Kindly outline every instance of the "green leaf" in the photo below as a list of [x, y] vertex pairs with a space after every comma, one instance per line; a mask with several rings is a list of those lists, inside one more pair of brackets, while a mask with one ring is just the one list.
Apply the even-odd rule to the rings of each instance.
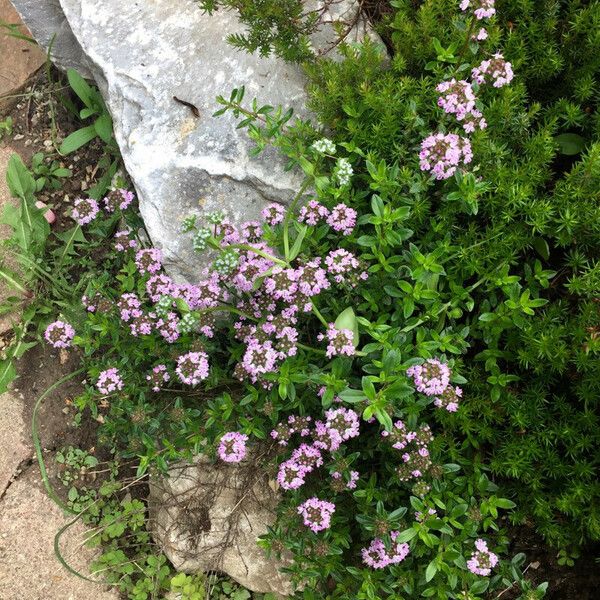
[[89, 142], [97, 136], [97, 132], [94, 125], [90, 125], [74, 132], [65, 138], [60, 147], [61, 154], [70, 154]]
[[94, 123], [94, 127], [97, 134], [102, 140], [103, 142], [108, 143], [111, 141], [113, 133], [112, 119], [108, 113], [104, 113], [98, 117]]
[[14, 197], [18, 197], [22, 199], [32, 199], [36, 188], [35, 180], [30, 172], [17, 154], [12, 154], [9, 160], [6, 177], [8, 186], [11, 193]]
[[6, 359], [0, 361], [0, 394], [6, 392], [11, 382], [15, 379], [17, 374], [12, 360]]
[[413, 539], [417, 534], [417, 530], [416, 530], [412, 528], [405, 530], [398, 535], [395, 541], [398, 543], [402, 543], [407, 542]]
[[500, 508], [507, 509], [511, 509], [516, 507], [515, 503], [508, 499], [502, 498], [496, 500], [496, 506]]
[[431, 581], [437, 572], [438, 569], [436, 564], [434, 559], [434, 561], [431, 561], [427, 567], [425, 574], [426, 583], [427, 582]]
[[294, 260], [298, 255], [301, 249], [303, 241], [307, 232], [308, 228], [306, 225], [302, 225], [298, 234], [290, 251], [290, 255], [288, 261]]
[[358, 323], [352, 307], [348, 307], [339, 314], [334, 324], [337, 330], [347, 329], [353, 332], [353, 343], [355, 348], [359, 345], [359, 336]]
[[554, 138], [559, 146], [559, 150], [561, 154], [570, 156], [581, 153], [584, 149], [587, 141], [580, 135], [573, 133], [564, 133], [559, 135]]
[[70, 85], [73, 90], [85, 105], [89, 108], [94, 108], [93, 105], [94, 92], [90, 85], [85, 80], [75, 69], [68, 69], [67, 73], [67, 77]]

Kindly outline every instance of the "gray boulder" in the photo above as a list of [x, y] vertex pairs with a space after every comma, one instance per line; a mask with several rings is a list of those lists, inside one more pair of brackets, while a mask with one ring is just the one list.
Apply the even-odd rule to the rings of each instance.
[[58, 0], [10, 0], [35, 39], [46, 52], [50, 49], [50, 55], [53, 62], [62, 69], [75, 68], [83, 77], [92, 78], [89, 62], [74, 35], [66, 19]]
[[213, 463], [200, 455], [193, 464], [172, 467], [167, 478], [155, 476], [151, 478], [149, 506], [153, 535], [177, 570], [189, 573], [215, 571], [223, 572], [250, 590], [262, 593], [270, 592], [282, 598], [293, 593], [289, 578], [278, 570], [286, 564], [268, 557], [257, 544], [258, 537], [266, 533], [268, 527], [274, 523], [277, 498], [265, 474], [248, 461], [238, 464]]
[[[228, 95], [232, 88], [246, 86], [246, 99], [257, 97], [260, 103], [290, 107], [306, 116], [305, 78], [300, 68], [273, 57], [266, 59], [235, 50], [225, 40], [227, 34], [242, 30], [234, 12], [219, 10], [212, 16], [203, 13], [193, 0], [172, 0], [129, 2], [118, 0], [60, 0], [63, 11], [77, 39], [90, 62], [92, 71], [113, 116], [116, 137], [127, 169], [137, 189], [141, 213], [152, 242], [163, 251], [166, 270], [177, 280], [197, 281], [200, 277], [198, 256], [193, 253], [190, 237], [180, 234], [181, 222], [187, 215], [220, 209], [234, 222], [256, 219], [265, 205], [273, 201], [288, 203], [299, 186], [301, 178], [298, 172], [284, 172], [284, 161], [272, 149], [253, 160], [248, 154], [251, 144], [244, 131], [235, 129], [235, 119], [228, 115], [217, 119], [211, 116], [218, 107], [215, 101], [216, 95]], [[174, 96], [197, 106], [199, 116], [175, 101]], [[342, 0], [335, 8], [356, 7], [354, 0]], [[324, 47], [323, 31], [313, 42]]]

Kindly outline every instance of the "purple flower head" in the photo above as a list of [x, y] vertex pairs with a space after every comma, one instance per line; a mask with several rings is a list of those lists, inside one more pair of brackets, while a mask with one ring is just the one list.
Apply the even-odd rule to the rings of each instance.
[[135, 263], [139, 271], [142, 275], [147, 273], [154, 274], [160, 270], [162, 266], [162, 254], [160, 250], [155, 248], [148, 249], [141, 249], [136, 252]]
[[135, 293], [124, 293], [116, 304], [120, 312], [120, 317], [124, 322], [128, 322], [137, 317], [142, 316], [142, 311], [140, 310], [141, 302]]
[[473, 12], [477, 20], [481, 20], [492, 17], [496, 12], [494, 5], [496, 0], [461, 0], [460, 9], [464, 12], [470, 7], [474, 8]]
[[270, 225], [270, 226], [274, 226], [284, 221], [285, 213], [285, 208], [281, 205], [276, 203], [272, 203], [262, 210], [261, 214], [266, 223]]
[[357, 212], [353, 209], [342, 203], [340, 203], [333, 208], [327, 218], [327, 222], [333, 230], [341, 233], [346, 236], [351, 234], [356, 224]]
[[150, 335], [154, 328], [156, 320], [156, 315], [153, 313], [144, 313], [138, 310], [133, 312], [135, 312], [129, 325], [131, 334], [135, 336], [146, 335]]
[[329, 252], [325, 259], [325, 263], [327, 268], [327, 272], [332, 276], [336, 283], [340, 284], [348, 284], [354, 288], [360, 280], [365, 280], [369, 277], [365, 271], [361, 270], [361, 263], [351, 252], [340, 248]]
[[367, 548], [363, 548], [361, 552], [363, 561], [366, 565], [374, 569], [382, 569], [393, 564], [398, 564], [404, 560], [409, 553], [409, 547], [407, 543], [400, 543], [396, 542], [399, 532], [394, 530], [390, 535], [392, 542], [390, 549], [386, 548], [384, 541], [380, 538], [373, 539]]
[[303, 518], [304, 525], [308, 527], [315, 533], [329, 528], [331, 523], [331, 517], [335, 510], [335, 504], [324, 500], [320, 500], [316, 497], [312, 497], [307, 500], [297, 508], [298, 512]]
[[260, 223], [256, 221], [250, 221], [242, 223], [240, 227], [240, 241], [247, 243], [257, 243], [261, 240], [263, 233], [262, 228]]
[[156, 323], [156, 328], [159, 334], [169, 343], [174, 343], [180, 336], [180, 332], [179, 328], [180, 320], [177, 314], [173, 312], [168, 312], [166, 315], [158, 319]]
[[316, 225], [321, 221], [325, 219], [329, 216], [329, 212], [327, 208], [315, 200], [310, 200], [307, 204], [301, 208], [298, 219], [299, 222], [312, 226]]
[[280, 465], [277, 478], [277, 481], [284, 490], [290, 490], [297, 489], [305, 483], [304, 477], [308, 471], [304, 467], [290, 459], [290, 460], [284, 462]]
[[241, 365], [252, 381], [254, 382], [263, 374], [274, 371], [278, 357], [278, 353], [274, 350], [270, 341], [262, 343], [253, 338], [249, 342], [242, 360]]
[[120, 252], [124, 252], [128, 250], [135, 250], [138, 245], [136, 240], [133, 235], [133, 233], [130, 229], [126, 229], [117, 232], [114, 237], [115, 242], [114, 246], [116, 250]]
[[356, 489], [358, 480], [360, 475], [358, 471], [357, 471], [351, 470], [353, 471], [350, 471], [349, 479], [346, 485], [347, 489]]
[[302, 468], [307, 472], [311, 472], [316, 468], [322, 466], [323, 462], [322, 456], [320, 450], [315, 446], [310, 446], [307, 444], [303, 443], [292, 453], [291, 460]]
[[326, 451], [333, 452], [339, 448], [343, 440], [339, 432], [335, 429], [330, 428], [324, 423], [320, 421], [316, 421], [314, 430], [312, 434], [313, 441], [313, 445], [318, 448]]
[[476, 98], [470, 83], [464, 80], [458, 81], [454, 78], [449, 81], [445, 81], [437, 85], [436, 90], [442, 94], [438, 99], [438, 104], [446, 113], [455, 115], [458, 120], [462, 120], [475, 109]]
[[444, 134], [439, 132], [429, 136], [422, 141], [421, 146], [421, 151], [419, 155], [420, 161], [420, 168], [424, 171], [431, 171], [434, 176], [439, 180], [446, 179], [452, 176], [461, 163], [466, 164], [470, 163], [472, 159], [472, 152], [469, 140], [454, 134]]
[[48, 343], [55, 348], [67, 348], [71, 346], [71, 343], [75, 335], [75, 330], [69, 323], [58, 320], [50, 324], [49, 324], [45, 331], [44, 336]]
[[334, 323], [329, 323], [326, 334], [319, 334], [316, 338], [320, 341], [327, 337], [328, 343], [326, 351], [326, 356], [329, 358], [339, 355], [353, 356], [355, 353], [355, 348], [353, 342], [354, 335], [352, 331], [348, 329], [337, 329]]
[[472, 70], [472, 78], [479, 84], [486, 83], [489, 77], [493, 80], [493, 87], [499, 88], [510, 83], [514, 76], [511, 63], [504, 60], [502, 53], [495, 53], [491, 59], [482, 61], [480, 65], [476, 67]]
[[486, 576], [490, 575], [491, 571], [498, 563], [498, 556], [492, 552], [490, 552], [485, 541], [481, 539], [476, 539], [475, 544], [476, 550], [472, 553], [471, 557], [467, 562], [467, 568], [473, 573], [477, 575]]
[[351, 438], [359, 436], [359, 416], [354, 410], [343, 407], [339, 408], [327, 410], [325, 414], [326, 418], [326, 427], [331, 430], [335, 430], [339, 435], [343, 442]]
[[130, 205], [134, 197], [133, 192], [120, 188], [118, 189], [111, 190], [103, 200], [106, 211], [112, 213], [118, 210], [125, 210]]
[[208, 357], [205, 352], [189, 352], [178, 357], [177, 362], [176, 372], [181, 382], [185, 384], [194, 386], [208, 377], [209, 370]]
[[107, 395], [113, 392], [123, 390], [124, 385], [119, 373], [118, 369], [113, 367], [101, 372], [99, 375], [96, 386], [100, 393]]
[[221, 438], [217, 451], [219, 456], [223, 461], [231, 463], [240, 463], [245, 457], [247, 452], [246, 443], [248, 439], [247, 435], [236, 432], [226, 432]]
[[71, 214], [72, 218], [80, 225], [84, 225], [89, 223], [97, 216], [99, 209], [97, 201], [91, 198], [77, 198], [74, 202], [74, 207]]
[[417, 391], [428, 396], [438, 395], [444, 392], [449, 383], [451, 372], [447, 364], [443, 363], [436, 359], [427, 359], [422, 365], [415, 365], [406, 370], [407, 375], [413, 378]]
[[146, 376], [146, 379], [151, 383], [153, 392], [159, 392], [162, 385], [170, 380], [170, 376], [167, 370], [166, 365], [161, 364], [154, 367], [151, 373]]
[[175, 285], [171, 279], [171, 278], [164, 274], [160, 273], [150, 277], [146, 283], [146, 290], [148, 295], [152, 302], [158, 302], [162, 296], [173, 296], [175, 293]]
[[437, 408], [444, 408], [449, 412], [456, 412], [458, 409], [459, 402], [462, 395], [462, 389], [457, 386], [448, 385], [444, 391], [435, 398], [434, 403]]

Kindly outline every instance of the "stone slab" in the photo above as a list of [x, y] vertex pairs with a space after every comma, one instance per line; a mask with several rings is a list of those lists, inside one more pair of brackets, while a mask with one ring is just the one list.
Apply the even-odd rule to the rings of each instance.
[[[0, 32], [0, 114], [4, 113], [18, 100], [9, 96], [16, 96], [23, 88], [30, 78], [44, 63], [46, 58], [45, 54], [36, 44], [10, 36], [3, 28]], [[25, 35], [30, 35], [17, 12], [8, 0], [0, 0], [0, 22], [21, 25], [20, 31]]]
[[22, 414], [22, 401], [14, 392], [10, 391], [0, 395], [0, 499], [13, 479], [18, 473], [19, 466], [33, 456], [33, 450], [31, 442], [25, 439], [25, 433], [26, 429]]
[[[56, 559], [53, 548], [55, 533], [69, 521], [46, 494], [39, 481], [39, 471], [36, 464], [14, 482], [0, 501], [0, 599], [5, 600], [119, 600], [119, 594], [113, 590], [108, 591], [104, 586], [83, 580], [69, 573]], [[74, 569], [87, 576], [89, 563], [95, 554], [92, 550], [82, 546], [84, 527], [79, 523], [68, 530], [62, 538], [61, 554]]]
[[45, 51], [50, 50], [52, 61], [61, 69], [75, 68], [83, 77], [92, 78], [88, 62], [67, 21], [60, 6], [59, 0], [10, 0], [32, 33], [32, 35]]

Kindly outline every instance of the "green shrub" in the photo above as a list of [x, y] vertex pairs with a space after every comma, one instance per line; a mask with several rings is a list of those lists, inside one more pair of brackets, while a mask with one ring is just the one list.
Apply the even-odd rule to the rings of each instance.
[[[389, 3], [397, 9], [379, 28], [394, 50], [390, 68], [384, 70], [376, 48], [367, 45], [360, 55], [347, 48], [344, 63], [322, 62], [307, 68], [311, 78], [312, 108], [333, 131], [336, 140], [353, 143], [399, 173], [392, 178], [397, 201], [413, 207], [407, 226], [416, 232], [411, 239], [424, 253], [445, 246], [451, 255], [442, 263], [448, 276], [448, 298], [463, 289], [471, 306], [454, 323], [469, 327], [469, 355], [482, 366], [468, 368], [469, 396], [458, 416], [447, 423], [455, 432], [457, 446], [478, 448], [490, 457], [492, 470], [510, 483], [520, 508], [515, 517], [523, 522], [533, 515], [537, 529], [552, 544], [565, 545], [600, 539], [600, 488], [598, 484], [600, 363], [598, 359], [600, 218], [600, 132], [597, 109], [600, 60], [600, 6], [597, 2], [499, 1], [496, 24], [489, 26], [488, 51], [501, 45], [517, 76], [513, 84], [492, 97], [482, 90], [488, 128], [472, 137], [478, 167], [472, 171], [485, 182], [478, 191], [458, 177], [442, 186], [424, 186], [414, 169], [416, 148], [428, 127], [434, 129], [442, 114], [435, 106], [434, 84], [439, 80], [440, 65], [436, 39], [443, 48], [450, 49], [462, 25], [454, 13], [455, 2], [413, 2], [400, 0]], [[512, 287], [519, 281], [530, 294], [550, 301], [537, 315], [509, 315], [507, 302], [519, 304], [523, 295]]]

